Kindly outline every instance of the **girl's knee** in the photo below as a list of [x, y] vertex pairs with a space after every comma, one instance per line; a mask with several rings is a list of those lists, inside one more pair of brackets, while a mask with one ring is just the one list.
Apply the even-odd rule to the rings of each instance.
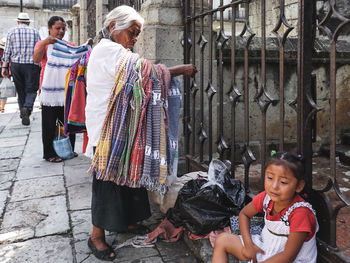
[[229, 244], [231, 237], [232, 239], [232, 234], [226, 233], [223, 233], [219, 234], [215, 241], [215, 243], [214, 247], [218, 246], [219, 247], [225, 247], [228, 242]]

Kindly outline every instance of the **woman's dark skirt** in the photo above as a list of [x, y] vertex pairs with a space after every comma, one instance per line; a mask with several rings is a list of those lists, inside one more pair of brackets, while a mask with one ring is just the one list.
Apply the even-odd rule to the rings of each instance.
[[124, 186], [119, 186], [112, 182], [108, 181], [97, 180], [94, 175], [92, 189], [92, 224], [97, 227], [103, 229], [113, 232], [127, 232], [128, 226], [149, 218], [151, 215], [147, 192], [145, 188], [131, 188]]

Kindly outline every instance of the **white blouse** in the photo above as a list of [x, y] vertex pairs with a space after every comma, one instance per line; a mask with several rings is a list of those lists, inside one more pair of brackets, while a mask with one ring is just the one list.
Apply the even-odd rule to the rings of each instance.
[[97, 145], [98, 141], [106, 114], [110, 92], [113, 87], [120, 58], [125, 50], [125, 48], [121, 45], [108, 39], [102, 39], [93, 49], [90, 56], [87, 68], [87, 96], [85, 112], [86, 116], [86, 126], [89, 139], [86, 151], [86, 156], [93, 157], [93, 147]]

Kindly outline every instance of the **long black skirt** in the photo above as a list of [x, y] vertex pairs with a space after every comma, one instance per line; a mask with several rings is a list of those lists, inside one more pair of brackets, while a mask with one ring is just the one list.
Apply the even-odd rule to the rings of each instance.
[[112, 182], [107, 181], [97, 180], [94, 175], [92, 187], [92, 204], [91, 208], [92, 212], [92, 224], [99, 228], [113, 232], [127, 232], [129, 226], [146, 219], [151, 216], [149, 201], [146, 189], [142, 188], [131, 188], [124, 186], [119, 186]]

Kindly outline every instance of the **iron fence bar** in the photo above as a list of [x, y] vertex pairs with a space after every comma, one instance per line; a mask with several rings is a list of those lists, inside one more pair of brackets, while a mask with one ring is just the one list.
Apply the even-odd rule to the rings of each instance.
[[[194, 77], [192, 81], [191, 89], [192, 99], [192, 117], [190, 131], [192, 135], [192, 144], [191, 153], [193, 157], [195, 155], [196, 137], [196, 132], [195, 134], [196, 126], [196, 94], [198, 90], [197, 87], [196, 82], [196, 78]], [[192, 35], [191, 39], [192, 43], [192, 64], [196, 65], [195, 57], [196, 59], [195, 52], [196, 54], [195, 42], [196, 44], [195, 37], [195, 19], [193, 19], [192, 22]], [[196, 0], [193, 0], [192, 13], [192, 17], [196, 16], [195, 15], [196, 7]]]
[[[245, 45], [244, 50], [244, 141], [245, 147], [244, 151], [248, 152], [249, 148], [249, 84], [248, 80], [249, 68], [249, 61], [248, 52], [249, 54], [248, 48], [249, 44], [248, 41]], [[244, 163], [244, 183], [246, 191], [249, 192], [249, 166], [250, 165], [245, 162]], [[249, 0], [245, 0], [245, 17], [246, 29], [249, 25]]]
[[[263, 89], [267, 88], [266, 87], [266, 16], [266, 5], [265, 0], [261, 0], [261, 54], [261, 84]], [[262, 112], [262, 140], [260, 157], [261, 161], [261, 181], [264, 182], [264, 176], [266, 160], [266, 152], [267, 154], [266, 145], [266, 110]]]
[[232, 8], [231, 34], [231, 88], [229, 92], [229, 97], [231, 102], [231, 157], [231, 177], [235, 179], [235, 166], [236, 160], [235, 156], [236, 150], [236, 139], [235, 141], [236, 135], [236, 106], [237, 100], [239, 97], [235, 95], [230, 95], [231, 93], [235, 92], [236, 84], [235, 78], [236, 74], [236, 66], [235, 68], [236, 58], [235, 54], [236, 44], [236, 6], [235, 4]]
[[[202, 15], [200, 18], [200, 36], [198, 42], [200, 46], [200, 122], [198, 134], [200, 139], [200, 148], [199, 152], [200, 156], [200, 163], [203, 163], [203, 154], [204, 144], [206, 137], [204, 130], [204, 78], [204, 53], [206, 42], [204, 35], [204, 18]], [[203, 0], [201, 0], [200, 3], [200, 11], [202, 14], [203, 10]]]
[[[212, 155], [213, 149], [212, 145], [213, 141], [213, 133], [212, 114], [213, 108], [212, 104], [212, 100], [213, 96], [216, 92], [216, 91], [213, 86], [212, 67], [213, 69], [213, 17], [213, 13], [211, 13], [207, 16], [209, 16], [209, 57], [208, 78], [208, 88], [207, 86], [208, 102], [209, 105], [208, 110], [209, 115], [208, 122], [208, 131], [209, 135], [208, 150], [208, 161], [210, 162], [212, 159]], [[213, 8], [212, 7], [212, 0], [209, 0], [209, 9]]]
[[298, 148], [297, 151], [302, 154], [304, 160], [306, 180], [306, 188], [309, 193], [312, 188], [312, 128], [311, 123], [307, 121], [308, 116], [311, 110], [310, 105], [307, 100], [307, 95], [311, 94], [312, 76], [312, 64], [313, 42], [313, 17], [314, 7], [312, 1], [300, 0], [299, 3], [299, 25], [298, 56], [298, 77], [297, 118], [297, 144]]
[[[188, 127], [190, 119], [189, 111], [190, 105], [190, 93], [189, 89], [190, 83], [190, 78], [188, 77], [184, 77], [184, 87], [183, 100], [184, 102], [183, 121], [184, 147], [184, 151], [185, 155], [189, 154], [189, 136], [190, 136]], [[191, 45], [190, 38], [190, 25], [191, 21], [189, 18], [190, 4], [190, 0], [185, 0], [184, 9], [184, 13], [183, 11], [184, 17], [184, 63], [189, 65], [190, 61], [190, 51]], [[188, 166], [187, 169], [188, 171]]]
[[[331, 176], [335, 181], [337, 176], [336, 169], [336, 41], [333, 40], [331, 44], [331, 52], [330, 57], [331, 55], [330, 66], [330, 89], [331, 87], [330, 94], [330, 135], [331, 139], [330, 150], [330, 160]], [[336, 230], [336, 221], [335, 223], [336, 217], [334, 220], [331, 231], [333, 232], [330, 238], [330, 245], [336, 246], [336, 240], [335, 236]]]
[[[284, 146], [284, 120], [285, 114], [284, 101], [284, 43], [281, 43], [281, 40], [279, 43], [279, 59], [280, 57], [279, 66], [279, 88], [280, 108], [280, 118], [279, 139], [279, 150], [283, 152]], [[284, 15], [284, 0], [280, 0], [280, 20], [282, 15]]]
[[[218, 145], [220, 156], [221, 159], [223, 157], [223, 153], [220, 148], [221, 144], [220, 145], [221, 140], [223, 137], [223, 90], [223, 55], [224, 39], [220, 47], [219, 54], [219, 76], [218, 80], [219, 84], [219, 101], [218, 122], [218, 131], [219, 129], [218, 136]], [[223, 37], [224, 36], [224, 32], [223, 15], [224, 9], [220, 8], [219, 10], [220, 14], [220, 35], [221, 33]], [[223, 4], [223, 0], [220, 0], [220, 6], [224, 5]]]
[[[219, 73], [218, 80], [218, 88], [219, 92], [218, 96], [219, 98], [218, 113], [217, 127], [218, 127], [217, 150], [220, 156], [220, 158], [223, 158], [223, 154], [226, 149], [228, 148], [226, 143], [224, 139], [223, 128], [223, 108], [224, 102], [223, 98], [224, 96], [223, 73], [223, 49], [228, 39], [224, 32], [223, 13], [224, 9], [220, 9], [220, 30], [219, 35], [217, 39], [219, 50], [218, 75]], [[223, 0], [220, 0], [220, 6], [224, 5], [223, 4]]]
[[[245, 105], [244, 110], [244, 136], [245, 142], [248, 146], [249, 144], [249, 90], [248, 81], [249, 67], [248, 58], [249, 60], [248, 53], [248, 45], [245, 45], [244, 52], [244, 101]], [[246, 0], [246, 10], [245, 16], [246, 22], [248, 25], [249, 13], [249, 4], [248, 0]]]

